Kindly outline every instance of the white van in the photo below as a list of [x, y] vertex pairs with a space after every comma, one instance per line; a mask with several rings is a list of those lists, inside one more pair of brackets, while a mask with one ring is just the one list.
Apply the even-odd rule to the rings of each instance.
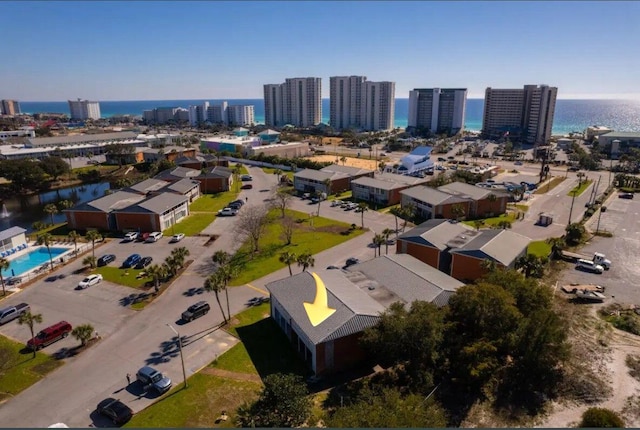
[[156, 242], [163, 236], [162, 232], [154, 232], [150, 233], [146, 240], [146, 242], [151, 243]]
[[583, 259], [578, 259], [576, 267], [588, 271], [596, 273], [601, 274], [604, 272], [604, 267], [589, 260]]

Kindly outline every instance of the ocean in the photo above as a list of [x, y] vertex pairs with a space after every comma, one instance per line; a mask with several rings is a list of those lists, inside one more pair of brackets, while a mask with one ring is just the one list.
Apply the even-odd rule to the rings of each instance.
[[[564, 100], [557, 100], [553, 129], [553, 134], [562, 135], [575, 131], [582, 132], [587, 126], [594, 125], [606, 126], [616, 131], [640, 131], [640, 101], [630, 100]], [[264, 123], [264, 99], [236, 99], [212, 100], [159, 100], [137, 101], [106, 101], [100, 102], [101, 114], [104, 119], [115, 115], [142, 115], [143, 111], [159, 107], [179, 107], [186, 108], [190, 105], [200, 104], [205, 101], [209, 101], [213, 105], [226, 101], [231, 105], [254, 105], [254, 110], [257, 123]], [[482, 119], [484, 103], [484, 99], [468, 99], [466, 107], [465, 128], [472, 131], [479, 131], [482, 126]], [[22, 112], [30, 114], [44, 112], [69, 113], [68, 102], [20, 102]], [[395, 126], [403, 129], [407, 126], [408, 105], [409, 99], [395, 99]], [[329, 99], [322, 99], [323, 116], [322, 123], [329, 123]]]

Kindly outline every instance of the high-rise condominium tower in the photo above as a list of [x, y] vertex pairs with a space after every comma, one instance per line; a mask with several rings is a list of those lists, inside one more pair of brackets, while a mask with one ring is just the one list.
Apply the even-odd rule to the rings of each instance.
[[92, 119], [96, 120], [101, 118], [101, 115], [99, 102], [95, 101], [89, 101], [78, 98], [76, 101], [69, 100], [68, 102], [69, 106], [71, 119], [82, 120], [88, 119]]
[[388, 130], [394, 128], [395, 100], [395, 82], [369, 82], [365, 76], [337, 76], [330, 78], [330, 125], [334, 128], [339, 130], [351, 128], [369, 130]]
[[322, 120], [321, 78], [309, 77], [305, 78], [287, 78], [283, 84], [264, 84], [265, 122], [267, 126], [282, 126], [286, 124], [291, 124], [298, 127], [310, 127], [319, 124]]
[[551, 136], [557, 93], [557, 87], [550, 87], [546, 85], [525, 85], [523, 89], [498, 89], [486, 88], [482, 132], [485, 137], [494, 139], [505, 137], [531, 144], [544, 144], [548, 142]]
[[2, 100], [1, 104], [0, 105], [0, 114], [9, 115], [19, 115], [21, 112], [19, 102], [14, 100]]
[[464, 128], [465, 110], [467, 94], [467, 89], [448, 89], [431, 88], [427, 89], [416, 89], [410, 91], [408, 121], [408, 127], [427, 129], [434, 134], [439, 134], [443, 133], [451, 136], [461, 132]]

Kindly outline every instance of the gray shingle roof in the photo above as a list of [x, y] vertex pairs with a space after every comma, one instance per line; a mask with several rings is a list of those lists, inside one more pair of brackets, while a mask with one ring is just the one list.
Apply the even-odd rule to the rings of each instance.
[[399, 239], [418, 244], [430, 246], [434, 247], [442, 251], [449, 247], [449, 242], [461, 234], [466, 234], [471, 233], [475, 230], [464, 224], [445, 219], [430, 219], [399, 236]]
[[136, 139], [137, 134], [133, 132], [116, 132], [112, 133], [89, 134], [83, 135], [60, 136], [52, 137], [37, 137], [28, 139], [29, 143], [34, 146], [54, 146], [62, 144], [67, 144], [106, 141], [125, 139], [129, 140]]
[[352, 181], [352, 184], [360, 185], [366, 187], [388, 190], [392, 190], [397, 188], [401, 188], [409, 186], [413, 186], [427, 181], [426, 179], [413, 177], [402, 175], [386, 173], [376, 175], [374, 178], [366, 176], [358, 178]]
[[337, 164], [332, 164], [319, 170], [326, 172], [330, 172], [341, 173], [345, 174], [349, 176], [354, 176], [366, 174], [369, 174], [373, 172], [372, 170], [354, 167], [348, 166], [341, 166]]
[[189, 179], [183, 179], [178, 181], [177, 181], [168, 185], [165, 184], [164, 190], [168, 190], [182, 194], [184, 194], [190, 191], [194, 188], [200, 186], [200, 182]]
[[200, 170], [183, 167], [178, 167], [166, 170], [161, 172], [157, 174], [154, 178], [169, 181], [186, 178], [191, 178], [199, 176], [202, 172]]
[[321, 182], [327, 179], [331, 179], [332, 180], [337, 179], [343, 177], [349, 177], [345, 174], [340, 174], [336, 175], [335, 173], [331, 172], [327, 172], [311, 169], [304, 169], [294, 174], [294, 179], [305, 179], [319, 181]]
[[222, 166], [216, 166], [211, 169], [208, 170], [206, 175], [201, 174], [200, 177], [208, 177], [213, 178], [217, 177], [222, 178], [230, 178], [233, 174], [233, 170]]
[[408, 196], [416, 200], [435, 206], [447, 203], [455, 203], [467, 201], [465, 198], [457, 197], [434, 188], [426, 186], [416, 186], [400, 191], [400, 194]]
[[119, 212], [149, 212], [157, 214], [161, 214], [189, 200], [188, 198], [182, 195], [168, 192], [166, 193], [162, 193], [147, 199], [135, 205], [133, 205], [120, 209]]
[[488, 258], [492, 259], [506, 266], [510, 266], [514, 261], [529, 245], [530, 239], [517, 233], [507, 230], [500, 229], [498, 230], [483, 230], [473, 239], [456, 249], [449, 251], [452, 253], [466, 255], [481, 259]]
[[13, 226], [0, 232], [0, 241], [2, 241], [16, 236], [26, 232], [26, 229], [17, 226]]
[[95, 211], [108, 213], [112, 211], [122, 209], [135, 204], [145, 199], [145, 196], [138, 193], [133, 193], [125, 191], [118, 191], [116, 192], [75, 207], [68, 210], [73, 211]]
[[492, 190], [487, 189], [461, 182], [454, 182], [438, 187], [438, 190], [453, 195], [460, 197], [466, 198], [470, 198], [474, 200], [480, 200], [486, 198], [490, 193], [496, 193]]
[[127, 191], [131, 190], [132, 191], [141, 193], [146, 194], [146, 193], [156, 191], [166, 186], [168, 182], [157, 179], [150, 178], [142, 181], [129, 187], [128, 187]]

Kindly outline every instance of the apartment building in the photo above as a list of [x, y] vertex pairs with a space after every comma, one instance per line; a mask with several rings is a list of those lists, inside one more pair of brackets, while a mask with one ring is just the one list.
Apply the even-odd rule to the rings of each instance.
[[364, 114], [363, 129], [369, 131], [378, 131], [391, 130], [394, 128], [395, 114], [395, 82], [384, 81], [382, 82], [365, 82]]
[[224, 101], [220, 104], [211, 106], [209, 102], [205, 102], [201, 105], [194, 105], [189, 107], [187, 119], [192, 126], [196, 126], [200, 123], [223, 124], [228, 125], [255, 125], [254, 105], [229, 105], [227, 101]]
[[330, 124], [334, 129], [341, 130], [353, 128], [358, 129], [362, 128], [364, 112], [364, 100], [366, 76], [335, 76], [330, 78]]
[[289, 124], [299, 127], [312, 127], [320, 123], [322, 119], [321, 78], [307, 77], [303, 78], [287, 78], [283, 84], [264, 84], [265, 122], [267, 126], [281, 126]]
[[464, 128], [465, 111], [467, 95], [467, 89], [450, 89], [431, 88], [427, 89], [416, 89], [410, 91], [408, 121], [408, 127], [418, 129], [425, 129], [434, 134], [446, 134], [450, 137], [461, 132]]
[[2, 100], [0, 104], [0, 114], [8, 115], [12, 116], [21, 114], [20, 105], [18, 101], [12, 100]]
[[545, 85], [525, 85], [523, 89], [494, 89], [490, 87], [486, 89], [482, 131], [484, 137], [494, 139], [505, 138], [530, 144], [546, 144], [551, 136], [558, 88]]
[[83, 120], [90, 119], [97, 120], [101, 118], [100, 106], [99, 102], [95, 101], [82, 100], [79, 97], [76, 101], [68, 100], [69, 108], [70, 112], [70, 116], [72, 120]]

